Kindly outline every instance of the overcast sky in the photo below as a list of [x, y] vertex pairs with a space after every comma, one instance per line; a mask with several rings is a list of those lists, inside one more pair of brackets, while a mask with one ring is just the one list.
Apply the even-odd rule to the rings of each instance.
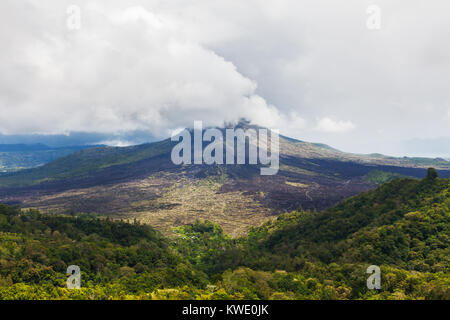
[[[135, 131], [148, 131], [150, 136], [165, 137], [174, 129], [193, 126], [193, 120], [203, 120], [206, 125], [218, 125], [244, 117], [257, 124], [279, 129], [281, 133], [303, 140], [326, 143], [345, 151], [366, 153], [375, 152], [396, 155], [450, 156], [450, 2], [446, 0], [344, 0], [195, 0], [127, 1], [1, 0], [0, 8], [0, 134], [66, 134], [70, 132], [86, 132], [117, 135]], [[379, 28], [374, 28], [378, 17], [371, 4], [380, 9]]]

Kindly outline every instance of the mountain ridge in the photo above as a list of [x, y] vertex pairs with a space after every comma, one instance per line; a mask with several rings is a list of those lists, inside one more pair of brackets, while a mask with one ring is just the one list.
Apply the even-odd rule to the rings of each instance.
[[[374, 158], [341, 152], [330, 147], [280, 136], [280, 167], [277, 175], [268, 177], [260, 176], [259, 165], [174, 165], [170, 158], [172, 147], [177, 143], [167, 139], [157, 142], [127, 147], [101, 147], [83, 150], [37, 168], [0, 175], [0, 201], [11, 204], [18, 204], [25, 208], [36, 208], [46, 212], [64, 213], [77, 212], [93, 213], [124, 219], [135, 219], [153, 225], [168, 234], [173, 226], [189, 223], [198, 218], [207, 219], [219, 224], [230, 234], [245, 234], [249, 228], [284, 212], [301, 208], [322, 210], [350, 196], [375, 188], [377, 184], [399, 176], [407, 176], [421, 178], [425, 176], [427, 166], [402, 159]], [[450, 170], [443, 169], [438, 172], [443, 177], [450, 176]]]

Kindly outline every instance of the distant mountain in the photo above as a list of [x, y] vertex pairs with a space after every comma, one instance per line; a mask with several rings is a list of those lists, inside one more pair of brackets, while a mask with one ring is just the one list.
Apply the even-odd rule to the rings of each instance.
[[94, 146], [77, 146], [55, 147], [51, 147], [40, 143], [35, 144], [0, 144], [0, 172], [8, 172], [40, 166], [52, 161], [83, 149], [90, 148]]
[[0, 144], [24, 144], [28, 145], [43, 144], [52, 148], [59, 148], [69, 146], [96, 145], [103, 144], [109, 144], [104, 142], [115, 142], [113, 141], [122, 142], [128, 142], [128, 145], [133, 144], [139, 144], [156, 141], [155, 137], [151, 135], [148, 131], [131, 131], [123, 133], [111, 134], [95, 132], [70, 132], [66, 134], [20, 134], [10, 135], [0, 134]]
[[25, 144], [0, 144], [0, 152], [11, 152], [30, 151], [39, 151], [52, 149], [48, 146], [40, 143], [37, 144], [29, 144], [31, 145]]
[[[82, 150], [39, 167], [0, 175], [0, 201], [59, 213], [79, 212], [94, 213], [127, 219], [136, 219], [150, 224], [167, 233], [175, 226], [190, 223], [198, 218], [207, 219], [220, 224], [227, 233], [236, 235], [247, 232], [250, 226], [257, 225], [274, 215], [299, 208], [320, 210], [331, 206], [343, 199], [374, 188], [377, 184], [402, 176], [421, 178], [426, 175], [426, 168], [432, 165], [439, 169], [440, 177], [450, 177], [450, 166], [448, 162], [439, 160], [415, 161], [408, 158], [396, 158], [377, 155], [359, 155], [341, 152], [326, 145], [306, 142], [280, 136], [280, 170], [276, 176], [260, 176], [259, 165], [186, 165], [178, 166], [172, 163], [170, 156], [174, 143], [169, 139], [158, 142], [128, 147], [100, 147]], [[237, 126], [244, 128], [259, 128], [245, 123]]]

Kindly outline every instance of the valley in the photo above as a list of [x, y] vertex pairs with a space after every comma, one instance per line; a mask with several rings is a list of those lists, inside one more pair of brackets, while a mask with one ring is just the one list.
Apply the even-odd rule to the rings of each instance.
[[52, 147], [42, 144], [33, 144], [29, 145], [23, 144], [0, 144], [0, 172], [12, 172], [35, 167], [41, 166], [52, 161], [83, 149], [90, 148], [94, 146], [76, 146], [56, 147]]

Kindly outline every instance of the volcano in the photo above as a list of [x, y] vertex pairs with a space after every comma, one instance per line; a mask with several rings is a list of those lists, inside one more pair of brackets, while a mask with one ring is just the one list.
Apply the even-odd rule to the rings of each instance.
[[[149, 224], [169, 235], [173, 227], [191, 223], [198, 219], [206, 219], [221, 225], [225, 232], [235, 236], [244, 234], [252, 227], [285, 212], [301, 208], [305, 210], [323, 210], [344, 199], [375, 188], [378, 184], [403, 176], [422, 178], [426, 176], [426, 169], [431, 166], [437, 169], [441, 178], [450, 177], [450, 163], [441, 159], [397, 158], [377, 154], [363, 155], [342, 152], [324, 144], [302, 141], [279, 135], [279, 169], [277, 175], [265, 176], [260, 174], [260, 166], [252, 164], [174, 164], [171, 160], [171, 152], [176, 143], [169, 138], [158, 142], [126, 147], [98, 147], [82, 150], [39, 167], [0, 175], [0, 202], [19, 205], [23, 208], [35, 208], [45, 212], [58, 214], [87, 213]], [[260, 127], [241, 122], [237, 127], [245, 130]]]

